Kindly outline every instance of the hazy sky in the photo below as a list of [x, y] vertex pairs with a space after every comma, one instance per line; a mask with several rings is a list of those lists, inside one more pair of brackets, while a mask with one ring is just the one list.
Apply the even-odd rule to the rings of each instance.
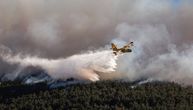
[[138, 0], [134, 1], [130, 0], [109, 0], [105, 1], [99, 0], [98, 1], [92, 0], [93, 1], [87, 0], [73, 0], [69, 1], [65, 0], [64, 1], [56, 0], [9, 0], [0, 0], [0, 12], [2, 13], [0, 16], [0, 44], [8, 47], [12, 50], [18, 52], [25, 52], [33, 54], [39, 54], [43, 56], [50, 57], [64, 57], [87, 50], [91, 48], [95, 48], [104, 47], [105, 45], [110, 43], [113, 38], [119, 37], [117, 34], [116, 29], [119, 24], [126, 23], [129, 25], [142, 25], [146, 24], [155, 25], [165, 25], [173, 38], [177, 41], [183, 37], [189, 40], [192, 40], [192, 23], [191, 21], [193, 17], [192, 10], [193, 12], [192, 4], [192, 0]]
[[[45, 58], [59, 59], [60, 58], [66, 58], [76, 54], [84, 53], [89, 50], [99, 50], [114, 41], [120, 46], [129, 41], [134, 41], [135, 46], [132, 54], [129, 54], [118, 60], [119, 72], [127, 75], [132, 80], [141, 78], [142, 77], [151, 77], [159, 79], [184, 81], [183, 80], [189, 81], [193, 80], [192, 69], [189, 67], [193, 64], [187, 59], [191, 59], [193, 43], [193, 0], [0, 0], [0, 42], [1, 48], [4, 47], [16, 54], [39, 56]], [[2, 61], [0, 69], [4, 72], [6, 66], [11, 71], [5, 62]], [[180, 74], [185, 71], [186, 74], [181, 79], [182, 74]], [[156, 67], [153, 65], [159, 65]]]

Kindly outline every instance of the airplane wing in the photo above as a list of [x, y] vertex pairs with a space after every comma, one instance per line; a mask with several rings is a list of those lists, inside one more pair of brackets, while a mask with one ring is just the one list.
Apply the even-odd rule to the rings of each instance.
[[131, 46], [127, 45], [123, 47], [125, 49], [129, 49], [130, 47]]

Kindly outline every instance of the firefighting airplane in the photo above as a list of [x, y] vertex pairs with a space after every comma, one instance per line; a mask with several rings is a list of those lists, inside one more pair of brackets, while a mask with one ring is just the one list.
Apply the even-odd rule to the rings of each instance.
[[116, 55], [120, 53], [123, 54], [121, 53], [125, 53], [132, 52], [131, 47], [134, 46], [133, 42], [131, 42], [121, 48], [117, 48], [117, 46], [113, 43], [111, 43], [112, 48], [110, 49], [112, 49], [114, 54]]

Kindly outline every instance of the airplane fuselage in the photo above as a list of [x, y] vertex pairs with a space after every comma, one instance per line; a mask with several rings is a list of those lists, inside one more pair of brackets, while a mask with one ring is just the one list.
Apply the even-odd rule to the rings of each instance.
[[111, 44], [112, 48], [110, 49], [112, 49], [114, 54], [116, 55], [120, 53], [125, 53], [132, 52], [131, 48], [130, 50], [131, 46], [133, 46], [133, 42], [130, 42], [130, 43], [121, 48], [117, 48], [115, 44], [113, 43]]
[[132, 52], [132, 50], [130, 49], [118, 49], [118, 51], [123, 53]]

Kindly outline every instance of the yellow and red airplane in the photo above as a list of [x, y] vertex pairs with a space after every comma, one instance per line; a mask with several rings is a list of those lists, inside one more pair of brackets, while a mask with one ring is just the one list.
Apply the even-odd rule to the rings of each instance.
[[113, 43], [111, 43], [112, 48], [110, 49], [112, 49], [114, 54], [117, 55], [119, 53], [125, 53], [132, 52], [131, 47], [134, 46], [133, 42], [131, 42], [121, 48], [117, 48], [117, 46]]

